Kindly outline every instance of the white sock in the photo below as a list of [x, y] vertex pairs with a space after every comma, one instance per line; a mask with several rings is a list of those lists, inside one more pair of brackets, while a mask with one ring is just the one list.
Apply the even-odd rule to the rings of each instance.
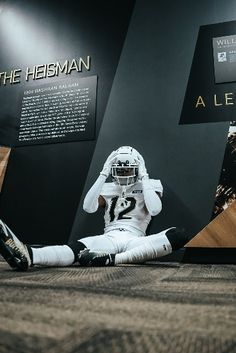
[[168, 239], [165, 235], [166, 231], [163, 232], [144, 237], [143, 240], [143, 244], [142, 244], [124, 252], [115, 255], [115, 265], [125, 263], [137, 263], [144, 262], [150, 260], [156, 259], [172, 252], [172, 248], [170, 243]]
[[40, 248], [32, 248], [33, 258], [33, 263], [34, 265], [55, 266], [68, 266], [73, 264], [74, 260], [74, 254], [70, 247], [66, 245], [59, 246], [55, 245], [57, 246], [48, 246]]

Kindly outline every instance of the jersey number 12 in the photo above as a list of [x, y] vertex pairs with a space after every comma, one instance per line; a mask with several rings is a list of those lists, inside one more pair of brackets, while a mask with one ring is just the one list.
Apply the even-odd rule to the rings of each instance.
[[[124, 216], [135, 208], [136, 202], [135, 198], [131, 197], [127, 197], [125, 200], [129, 202], [130, 202], [129, 206], [120, 212], [117, 217], [117, 220], [124, 219], [131, 219], [131, 217], [129, 216]], [[115, 217], [115, 213], [114, 213], [116, 205], [117, 205], [118, 196], [117, 196], [111, 199], [111, 205], [109, 213], [110, 215], [110, 220], [111, 222], [114, 221]]]

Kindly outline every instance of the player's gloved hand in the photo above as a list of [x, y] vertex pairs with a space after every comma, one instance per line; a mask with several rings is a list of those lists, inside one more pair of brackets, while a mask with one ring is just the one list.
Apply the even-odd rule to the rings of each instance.
[[111, 171], [112, 164], [113, 164], [115, 160], [117, 155], [117, 151], [113, 151], [108, 157], [104, 164], [102, 171], [101, 170], [100, 174], [105, 176], [106, 178], [110, 175]]
[[145, 167], [145, 162], [141, 154], [139, 153], [138, 152], [139, 168], [139, 179], [142, 179], [140, 180], [148, 178], [149, 176], [147, 172], [146, 165]]
[[81, 267], [82, 266], [114, 266], [115, 255], [113, 254], [104, 253], [96, 252], [90, 252], [90, 250], [89, 249], [85, 249], [78, 254], [78, 261]]

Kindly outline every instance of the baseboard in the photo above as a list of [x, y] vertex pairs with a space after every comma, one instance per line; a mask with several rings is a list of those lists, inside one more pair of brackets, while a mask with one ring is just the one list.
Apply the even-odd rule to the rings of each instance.
[[185, 263], [214, 264], [236, 264], [236, 248], [228, 248], [230, 247], [225, 248], [221, 247], [213, 248], [187, 247], [189, 248], [183, 248], [168, 255], [158, 259], [158, 261], [163, 262], [181, 262]]
[[193, 247], [191, 248], [187, 247], [189, 248], [185, 248], [184, 255], [182, 259], [182, 262], [187, 263], [192, 263], [213, 264], [236, 264], [236, 248], [231, 248], [227, 247], [227, 248], [220, 247], [214, 248], [197, 248]]

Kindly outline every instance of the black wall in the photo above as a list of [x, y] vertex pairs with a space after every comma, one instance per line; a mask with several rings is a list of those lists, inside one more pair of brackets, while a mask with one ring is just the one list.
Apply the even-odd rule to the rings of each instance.
[[[75, 73], [71, 76], [81, 77], [91, 75], [98, 75], [98, 83], [96, 117], [96, 129], [98, 135], [126, 32], [132, 12], [134, 1], [101, 1], [97, 2], [73, 1], [13, 1], [6, 1], [0, 16], [0, 72], [24, 67], [82, 57], [91, 56], [91, 68], [90, 72]], [[32, 243], [65, 243], [69, 236], [96, 142], [95, 140], [13, 148], [11, 154], [0, 202], [0, 215], [9, 225], [24, 241]], [[17, 117], [19, 113], [19, 94], [30, 85], [22, 80], [20, 84], [0, 86], [0, 145], [14, 146], [17, 133]], [[31, 82], [36, 86], [48, 82], [53, 83], [53, 78]]]

